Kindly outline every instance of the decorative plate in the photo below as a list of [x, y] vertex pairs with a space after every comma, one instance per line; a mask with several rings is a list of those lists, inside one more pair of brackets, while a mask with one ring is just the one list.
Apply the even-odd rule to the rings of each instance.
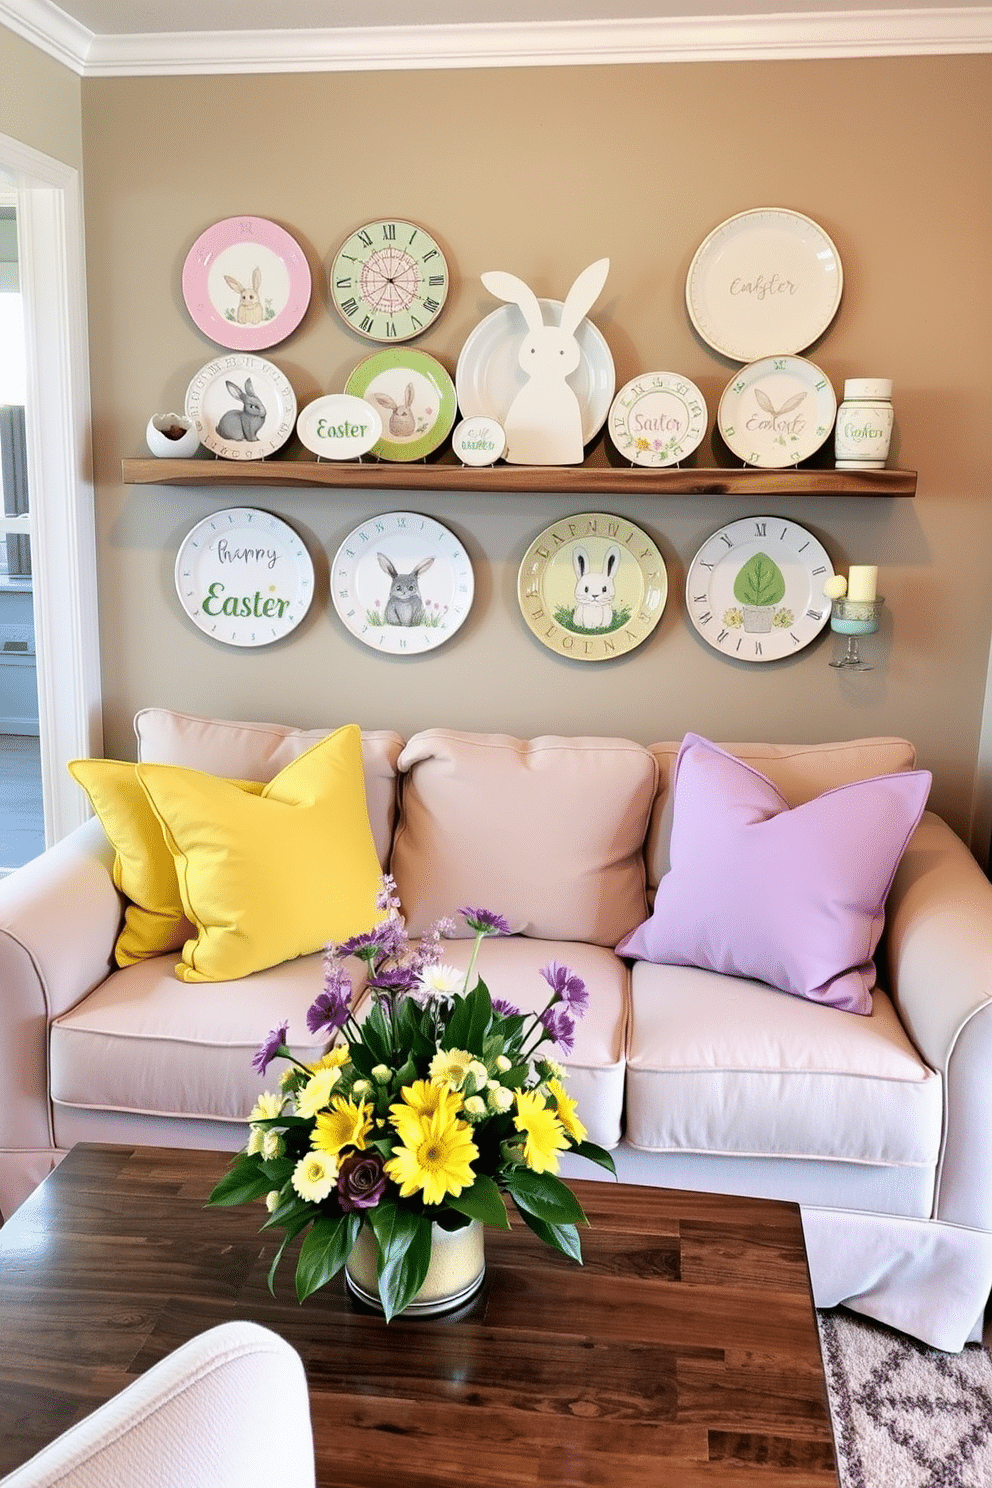
[[673, 465], [688, 457], [700, 444], [706, 432], [707, 412], [705, 400], [699, 389], [688, 378], [669, 372], [646, 373], [626, 384], [617, 395], [610, 410], [608, 428], [611, 439], [620, 454], [639, 466], [665, 467]]
[[455, 457], [465, 465], [475, 467], [489, 466], [495, 464], [503, 454], [506, 446], [506, 435], [501, 424], [495, 419], [482, 415], [464, 419], [458, 423], [452, 433], [452, 449]]
[[582, 661], [603, 661], [636, 649], [655, 628], [664, 610], [668, 589], [667, 569], [658, 548], [645, 532], [619, 516], [601, 513], [583, 513], [568, 517], [544, 530], [527, 549], [518, 574], [518, 599], [525, 622], [540, 642], [558, 654]]
[[349, 632], [372, 649], [394, 655], [413, 655], [432, 650], [444, 643], [464, 623], [474, 595], [474, 575], [468, 554], [454, 534], [430, 517], [408, 512], [393, 512], [370, 518], [353, 530], [339, 547], [331, 567], [331, 595], [337, 613]]
[[347, 379], [345, 391], [366, 400], [382, 413], [383, 435], [372, 447], [372, 453], [385, 460], [410, 461], [424, 458], [440, 446], [452, 429], [457, 411], [455, 388], [450, 376], [439, 361], [420, 350], [400, 347], [374, 353], [359, 364]]
[[314, 593], [314, 571], [311, 557], [299, 536], [282, 520], [266, 512], [249, 508], [233, 508], [213, 513], [193, 527], [181, 544], [175, 564], [175, 582], [181, 605], [200, 630], [226, 644], [247, 647], [267, 645], [291, 632], [306, 615]]
[[309, 306], [312, 285], [309, 264], [298, 242], [276, 223], [258, 217], [235, 217], [221, 220], [201, 234], [187, 254], [182, 273], [183, 297], [192, 319], [201, 331], [222, 346], [245, 351], [259, 351], [280, 342], [295, 330]]
[[269, 361], [243, 353], [233, 353], [206, 364], [191, 381], [186, 392], [185, 414], [196, 422], [201, 444], [219, 456], [236, 460], [262, 459], [282, 447], [294, 430], [297, 413], [295, 394], [286, 377]]
[[321, 396], [304, 407], [297, 420], [297, 434], [303, 446], [319, 457], [335, 460], [354, 460], [371, 450], [382, 436], [382, 420], [376, 408], [365, 400], [345, 393]]
[[792, 655], [815, 639], [830, 618], [831, 602], [823, 595], [823, 585], [835, 572], [826, 551], [812, 533], [796, 523], [774, 516], [755, 516], [737, 520], [715, 531], [701, 546], [689, 567], [686, 583], [686, 603], [691, 622], [702, 638], [718, 652], [745, 662], [766, 662]]
[[748, 465], [764, 468], [777, 468], [794, 465], [814, 454], [829, 437], [836, 415], [836, 396], [829, 380], [819, 367], [804, 358], [790, 357], [767, 357], [743, 368], [725, 388], [718, 407], [717, 427], [729, 449]]
[[372, 220], [351, 233], [335, 254], [328, 277], [332, 305], [347, 325], [359, 334], [376, 342], [405, 341], [421, 334], [435, 322], [444, 305], [450, 284], [446, 259], [438, 243], [424, 228], [401, 219]]
[[701, 337], [713, 349], [736, 361], [745, 362], [776, 354], [791, 354], [808, 348], [830, 324], [840, 303], [843, 281], [841, 261], [835, 245], [823, 229], [801, 213], [781, 208], [759, 208], [735, 215], [714, 228], [697, 249], [687, 274], [686, 299], [690, 319]]
[[[528, 330], [519, 307], [509, 303], [496, 309], [479, 323], [466, 339], [456, 365], [455, 382], [459, 406], [464, 417], [487, 415], [503, 423], [516, 394], [528, 381], [518, 362], [518, 350]], [[611, 352], [599, 329], [587, 318], [582, 319], [575, 333], [580, 349], [580, 365], [566, 380], [579, 400], [582, 416], [583, 443], [589, 444], [605, 423], [615, 391], [615, 369]], [[563, 302], [541, 298], [539, 302], [546, 324], [560, 325]]]

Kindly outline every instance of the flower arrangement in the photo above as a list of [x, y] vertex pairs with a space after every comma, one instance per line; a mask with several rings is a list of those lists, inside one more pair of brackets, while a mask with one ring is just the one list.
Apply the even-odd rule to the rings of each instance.
[[[262, 1094], [250, 1115], [249, 1141], [210, 1195], [209, 1203], [231, 1205], [264, 1198], [269, 1214], [262, 1227], [286, 1231], [269, 1273], [269, 1289], [287, 1245], [305, 1230], [296, 1265], [296, 1291], [300, 1303], [342, 1269], [364, 1225], [375, 1238], [379, 1294], [387, 1321], [415, 1298], [430, 1265], [433, 1223], [452, 1231], [475, 1220], [509, 1229], [506, 1196], [511, 1198], [524, 1222], [546, 1243], [581, 1263], [577, 1225], [586, 1218], [572, 1191], [557, 1176], [560, 1152], [572, 1150], [615, 1173], [611, 1155], [591, 1142], [564, 1085], [565, 1071], [542, 1047], [572, 1048], [576, 1021], [589, 1005], [584, 982], [555, 961], [541, 971], [551, 993], [543, 1010], [530, 1016], [491, 995], [481, 978], [472, 981], [482, 939], [510, 932], [504, 917], [482, 908], [458, 911], [476, 935], [466, 973], [442, 963], [442, 937], [455, 929], [452, 920], [439, 920], [417, 943], [409, 940], [392, 879], [387, 876], [377, 906], [384, 916], [371, 931], [324, 951], [324, 988], [306, 1015], [309, 1029], [337, 1040], [316, 1065], [302, 1064], [286, 1047], [287, 1022], [271, 1032], [254, 1057], [254, 1067], [263, 1075], [276, 1057], [288, 1060], [278, 1092]], [[370, 999], [361, 1024], [352, 1013], [353, 986], [344, 962], [350, 956], [365, 962]]]

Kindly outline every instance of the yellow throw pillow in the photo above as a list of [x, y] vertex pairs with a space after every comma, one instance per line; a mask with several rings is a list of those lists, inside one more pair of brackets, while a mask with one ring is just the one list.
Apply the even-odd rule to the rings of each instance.
[[[68, 770], [86, 792], [115, 852], [113, 879], [116, 887], [127, 898], [124, 925], [114, 950], [118, 966], [126, 966], [182, 947], [187, 940], [196, 933], [183, 908], [174, 860], [161, 826], [140, 783], [133, 762], [102, 759], [83, 759], [69, 762]], [[236, 781], [239, 789], [257, 794], [264, 788], [261, 782]]]
[[173, 855], [184, 909], [198, 933], [186, 942], [176, 974], [185, 981], [231, 980], [322, 948], [368, 930], [382, 917], [375, 904], [382, 877], [368, 816], [359, 727], [350, 724], [334, 732], [283, 769], [254, 797], [227, 780], [182, 767], [139, 763], [135, 770]]

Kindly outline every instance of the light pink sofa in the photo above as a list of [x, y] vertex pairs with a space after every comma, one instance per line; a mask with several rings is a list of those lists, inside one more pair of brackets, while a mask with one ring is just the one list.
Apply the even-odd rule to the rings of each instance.
[[[612, 1149], [623, 1181], [788, 1199], [801, 1204], [815, 1299], [821, 1307], [842, 1303], [945, 1349], [956, 1350], [977, 1333], [992, 1278], [992, 888], [965, 846], [937, 816], [927, 812], [911, 841], [891, 890], [873, 1013], [866, 1018], [788, 995], [757, 982], [686, 967], [627, 964], [611, 948], [646, 917], [667, 862], [671, 772], [679, 743], [644, 746], [619, 738], [515, 738], [433, 729], [404, 741], [391, 732], [363, 733], [367, 796], [380, 861], [395, 874], [411, 932], [467, 904], [504, 913], [515, 934], [483, 944], [479, 969], [493, 993], [526, 1008], [543, 1005], [540, 968], [558, 959], [586, 980], [592, 1001], [569, 1057], [570, 1087], [592, 1140]], [[250, 1060], [262, 1037], [286, 1018], [300, 1057], [321, 1053], [306, 1032], [305, 1012], [321, 985], [321, 957], [306, 957], [231, 983], [184, 983], [174, 976], [175, 953], [116, 970], [112, 959], [123, 908], [110, 874], [114, 854], [93, 820], [0, 884], [0, 1210], [8, 1215], [73, 1144], [82, 1141], [235, 1149], [244, 1141], [246, 1117], [261, 1087]], [[152, 708], [136, 717], [139, 758], [265, 781], [328, 731], [205, 720]], [[792, 806], [847, 781], [914, 767], [914, 750], [902, 739], [872, 739], [813, 746], [727, 745], [770, 777]], [[444, 959], [464, 963], [471, 943], [452, 941]], [[575, 1163], [570, 1176], [601, 1176], [591, 1163]]]

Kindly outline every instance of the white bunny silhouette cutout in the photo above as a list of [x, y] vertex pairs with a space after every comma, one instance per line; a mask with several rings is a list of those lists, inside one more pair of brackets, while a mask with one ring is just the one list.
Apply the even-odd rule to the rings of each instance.
[[508, 463], [543, 465], [580, 464], [584, 457], [582, 411], [577, 396], [566, 379], [579, 366], [581, 354], [575, 331], [602, 291], [611, 262], [606, 258], [596, 261], [580, 273], [567, 293], [558, 326], [545, 324], [539, 300], [527, 284], [513, 274], [494, 270], [481, 274], [482, 284], [496, 297], [518, 305], [528, 328], [518, 352], [518, 361], [528, 379], [515, 395], [503, 421], [507, 443], [504, 457]]

